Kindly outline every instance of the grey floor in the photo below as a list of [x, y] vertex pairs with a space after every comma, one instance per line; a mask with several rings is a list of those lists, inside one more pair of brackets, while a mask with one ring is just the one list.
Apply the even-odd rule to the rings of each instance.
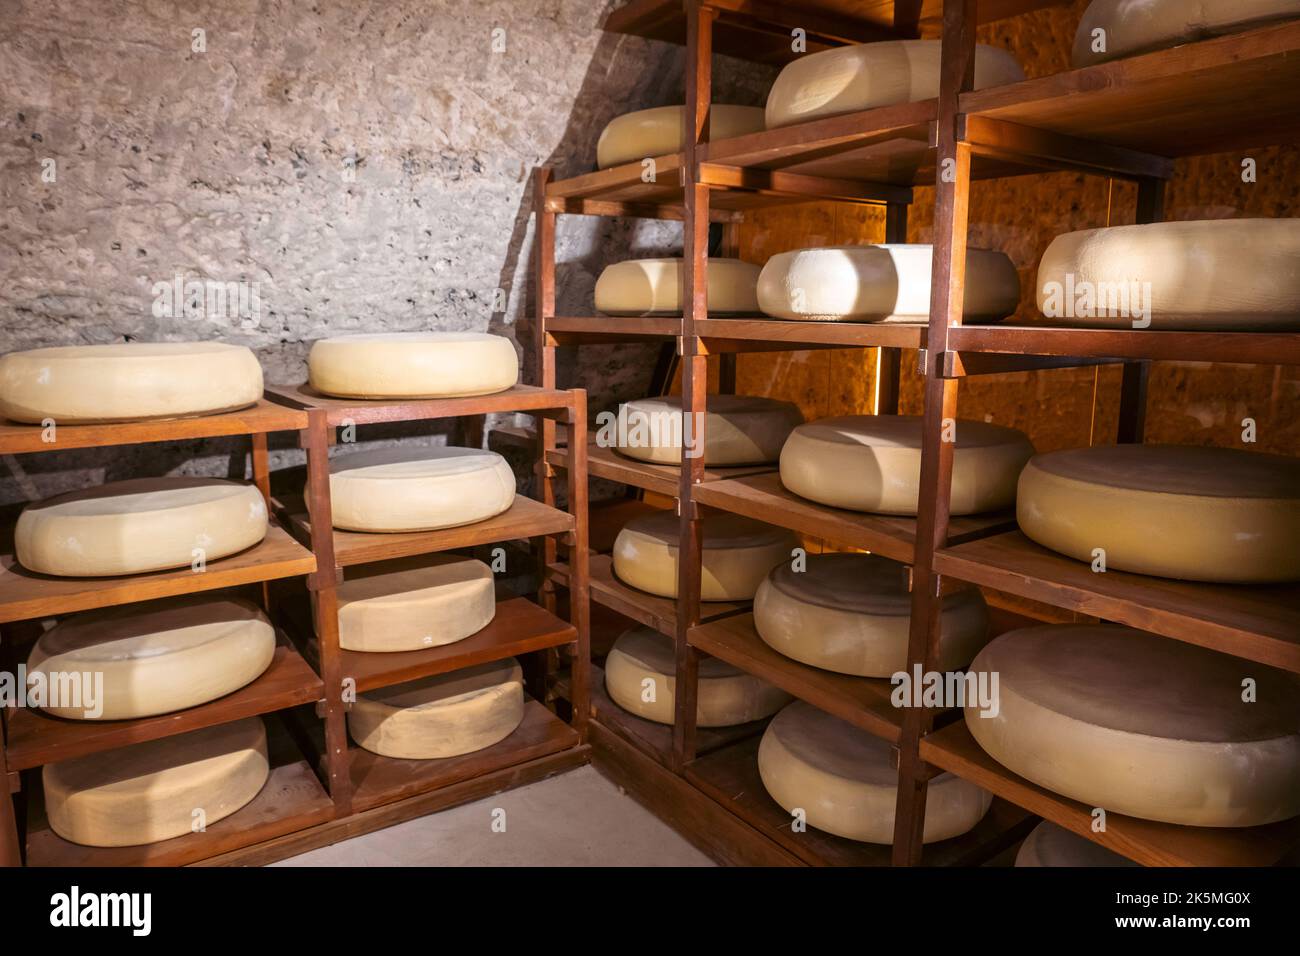
[[562, 775], [466, 805], [410, 821], [279, 862], [276, 866], [533, 866], [711, 866], [712, 862], [589, 765]]

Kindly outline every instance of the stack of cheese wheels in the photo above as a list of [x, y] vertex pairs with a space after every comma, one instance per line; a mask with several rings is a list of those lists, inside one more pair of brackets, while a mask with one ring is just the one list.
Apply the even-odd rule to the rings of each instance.
[[338, 589], [338, 625], [340, 646], [349, 650], [367, 652], [401, 652], [445, 645], [470, 637], [491, 623], [495, 613], [494, 577], [490, 568], [481, 561], [445, 555], [415, 557], [345, 569], [345, 579]]
[[[819, 118], [907, 102], [916, 102], [937, 97], [940, 86], [940, 40], [904, 40], [856, 44], [800, 57], [782, 69], [770, 91], [766, 107], [766, 125], [769, 130]], [[979, 44], [975, 52], [975, 88], [979, 89], [1022, 80], [1025, 75], [1013, 57], [1003, 50]]]
[[8, 354], [0, 358], [0, 413], [16, 422], [68, 424], [174, 419], [214, 414], [254, 405], [262, 396], [263, 381], [260, 363], [249, 348], [214, 342], [186, 342], [178, 343], [133, 343], [45, 348]]
[[[622, 708], [642, 718], [662, 724], [673, 724], [675, 709], [675, 650], [671, 639], [650, 628], [641, 627], [625, 632], [618, 638], [607, 656], [605, 667], [605, 685], [611, 699]], [[699, 662], [698, 681], [697, 724], [702, 727], [734, 726], [762, 719], [775, 713], [792, 700], [787, 693], [717, 658], [705, 657]]]
[[1017, 517], [1024, 534], [1046, 547], [1089, 563], [1103, 556], [1106, 568], [1188, 580], [1231, 583], [1276, 582], [1300, 579], [1300, 459], [1220, 448], [1128, 444], [1061, 451], [1035, 456], [1024, 469], [1019, 482]]
[[58, 496], [25, 507], [14, 530], [17, 561], [30, 571], [61, 576], [111, 576], [142, 573], [202, 564], [239, 552], [260, 542], [268, 531], [268, 518], [264, 499], [254, 485], [209, 478], [174, 477], [124, 480]]
[[[772, 256], [761, 270], [757, 286], [758, 305], [764, 313], [783, 319], [833, 321], [890, 322], [925, 322], [929, 314], [933, 246], [926, 244], [883, 244], [799, 249]], [[963, 321], [970, 323], [993, 323], [1014, 313], [1019, 303], [1019, 277], [1011, 260], [1002, 252], [972, 248], [968, 250], [963, 305]]]
[[492, 451], [457, 447], [427, 447], [423, 448], [390, 448], [341, 456], [330, 462], [330, 489], [334, 527], [346, 530], [368, 532], [408, 532], [432, 530], [477, 523], [508, 510], [515, 497], [515, 477], [504, 457]]
[[1140, 4], [1128, 0], [1094, 0], [1084, 12], [1075, 37], [1072, 55], [1073, 66], [1080, 67], [1248, 29], [1275, 21], [1300, 17], [1300, 4], [1295, 0], [1164, 0], [1144, 0]]
[[[649, 258], [619, 262], [606, 267], [598, 278], [595, 289], [595, 308], [603, 314], [628, 316], [679, 313], [683, 311], [684, 279], [681, 258]], [[758, 302], [756, 292], [760, 267], [737, 259], [711, 258], [707, 260], [707, 308], [710, 313], [758, 313]]]
[[[708, 398], [704, 427], [704, 463], [712, 468], [763, 464], [777, 461], [782, 447], [791, 431], [803, 421], [802, 413], [793, 403], [762, 397], [711, 394]], [[676, 395], [632, 401], [621, 406], [617, 450], [628, 457], [652, 463], [680, 464], [684, 432], [689, 448], [698, 449], [698, 429], [683, 424], [682, 399]]]
[[1055, 238], [1045, 251], [1038, 270], [1037, 304], [1040, 311], [1054, 324], [1098, 328], [1148, 328], [1158, 330], [1300, 330], [1300, 219], [1238, 219], [1171, 222], [1107, 227], [1064, 234]]
[[[878, 844], [893, 844], [898, 772], [892, 764], [890, 743], [800, 700], [781, 710], [765, 730], [758, 752], [758, 767], [762, 783], [773, 800], [792, 814], [802, 809], [810, 826], [847, 839]], [[993, 800], [991, 794], [954, 775], [945, 772], [929, 781], [923, 837], [926, 844], [955, 837], [972, 829], [983, 818]]]
[[[789, 560], [774, 567], [759, 588], [754, 601], [754, 625], [763, 641], [787, 657], [827, 670], [859, 676], [885, 678], [906, 669], [911, 603], [906, 566], [880, 556], [855, 553], [811, 554], [800, 571]], [[966, 667], [987, 641], [988, 619], [985, 601], [977, 588], [964, 587], [943, 596], [941, 616], [940, 669], [953, 670]]]
[[[912, 515], [917, 514], [922, 440], [922, 420], [915, 416], [850, 416], [823, 419], [797, 427], [787, 441], [780, 456], [780, 476], [785, 487], [799, 496], [834, 507], [873, 513]], [[956, 422], [950, 513], [959, 516], [1010, 507], [1015, 499], [1017, 478], [1034, 451], [1028, 437], [1016, 429], [965, 420]]]
[[[789, 559], [799, 540], [792, 532], [736, 515], [714, 514], [702, 518], [702, 564], [701, 601], [746, 601], [752, 599], [760, 584], [773, 566]], [[679, 519], [673, 512], [665, 511], [636, 518], [626, 524], [616, 538], [613, 550], [613, 569], [621, 580], [634, 588], [664, 597], [676, 598], [678, 582]]]
[[524, 718], [523, 670], [515, 659], [509, 658], [378, 690], [359, 696], [348, 715], [348, 729], [358, 745], [379, 755], [402, 759], [431, 759], [452, 757], [487, 748], [511, 735]]
[[106, 847], [141, 845], [190, 834], [197, 820], [207, 827], [231, 815], [253, 800], [267, 781], [269, 770], [265, 729], [260, 718], [255, 717], [47, 765], [43, 770], [44, 799], [51, 828], [64, 839], [82, 845]]
[[[679, 152], [683, 147], [684, 106], [666, 106], [638, 111], [615, 118], [602, 131], [597, 144], [597, 166], [603, 168]], [[709, 116], [709, 141], [717, 141], [764, 130], [764, 113], [763, 108], [718, 104], [712, 104]]]
[[1049, 821], [1042, 821], [1023, 842], [1015, 860], [1015, 867], [1124, 867], [1138, 866], [1135, 862], [1124, 857]]
[[471, 332], [417, 332], [351, 335], [315, 341], [308, 357], [310, 385], [325, 395], [361, 399], [407, 399], [461, 397], [491, 394], [509, 389], [518, 383], [519, 361], [513, 343], [502, 336]]
[[[997, 706], [981, 711], [975, 703], [966, 705], [965, 722], [976, 741], [997, 761], [1035, 784], [1109, 812], [1175, 824], [1212, 827], [1248, 827], [1300, 816], [1300, 678], [1182, 642], [1115, 625], [1043, 625], [1009, 632], [989, 643], [971, 665], [972, 674], [998, 676]], [[1253, 698], [1243, 701], [1245, 679], [1255, 680]]]
[[101, 696], [92, 700], [79, 693], [73, 700], [50, 700], [42, 709], [64, 718], [117, 720], [141, 718], [197, 706], [232, 692], [255, 680], [270, 665], [275, 651], [275, 631], [263, 612], [248, 601], [222, 595], [171, 598], [146, 604], [88, 612], [61, 621], [38, 639], [27, 662], [30, 685], [36, 677], [53, 694], [61, 685], [55, 674], [103, 674]]

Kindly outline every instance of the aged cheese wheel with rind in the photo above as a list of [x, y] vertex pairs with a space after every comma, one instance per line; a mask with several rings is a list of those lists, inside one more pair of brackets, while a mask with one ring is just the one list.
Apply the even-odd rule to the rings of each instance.
[[1295, 0], [1114, 0], [1093, 0], [1084, 12], [1075, 36], [1072, 53], [1072, 65], [1081, 67], [1264, 26], [1271, 23], [1300, 17], [1300, 3]]
[[[665, 315], [682, 313], [684, 278], [681, 258], [645, 258], [614, 263], [603, 270], [596, 283], [594, 295], [595, 308], [605, 314], [618, 316]], [[707, 260], [707, 308], [710, 313], [758, 314], [757, 286], [760, 267], [737, 259], [711, 258]]]
[[[780, 451], [791, 430], [803, 422], [802, 412], [792, 403], [764, 397], [727, 395], [709, 395], [704, 426], [704, 464], [711, 467], [731, 467], [772, 463], [779, 459]], [[699, 446], [698, 428], [684, 425], [681, 414], [682, 401], [679, 395], [633, 400], [620, 407], [620, 421], [627, 424], [618, 436], [617, 450], [626, 457], [657, 464], [680, 464], [683, 436], [694, 449]]]
[[[597, 144], [597, 166], [603, 168], [660, 157], [679, 152], [682, 148], [684, 106], [666, 106], [642, 110], [616, 117], [602, 131]], [[763, 108], [720, 104], [710, 106], [709, 138], [711, 142], [761, 131], [765, 128]]]
[[315, 341], [308, 357], [310, 386], [329, 396], [363, 399], [425, 399], [480, 396], [506, 391], [519, 383], [519, 359], [513, 343], [504, 336], [472, 332], [406, 332], [351, 335]]

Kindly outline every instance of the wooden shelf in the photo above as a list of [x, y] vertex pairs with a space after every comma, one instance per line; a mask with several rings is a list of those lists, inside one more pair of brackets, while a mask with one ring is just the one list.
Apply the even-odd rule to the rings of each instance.
[[325, 409], [327, 423], [333, 427], [349, 423], [366, 424], [443, 419], [465, 416], [518, 411], [571, 408], [573, 403], [572, 392], [525, 385], [516, 385], [506, 390], [488, 395], [456, 398], [401, 400], [388, 399], [372, 400], [338, 398], [327, 396], [304, 384], [293, 386], [271, 386], [266, 390], [269, 397], [290, 407], [303, 410]]
[[708, 352], [720, 352], [765, 349], [851, 348], [882, 347], [920, 349], [925, 347], [927, 327], [919, 323], [884, 323], [784, 320], [763, 316], [750, 317], [712, 318], [695, 324], [695, 330]]
[[682, 321], [681, 316], [655, 316], [608, 316], [552, 317], [545, 321], [545, 332], [561, 345], [613, 343], [635, 341], [666, 340], [681, 336]]
[[[622, 455], [614, 449], [598, 446], [592, 434], [588, 442], [588, 476], [609, 480], [674, 498], [679, 494], [680, 466], [647, 463]], [[705, 468], [704, 481], [712, 481], [774, 471], [775, 465], [755, 465], [726, 468]], [[568, 449], [558, 448], [547, 453], [547, 461], [558, 468], [568, 469]]]
[[1079, 329], [1045, 326], [992, 325], [955, 327], [949, 330], [949, 346], [957, 354], [990, 353], [1107, 358], [1112, 359], [1182, 361], [1274, 365], [1300, 365], [1300, 333], [1274, 332], [1232, 332], [1119, 329]]
[[987, 754], [972, 737], [964, 721], [958, 721], [921, 739], [921, 759], [970, 781], [1027, 810], [1146, 866], [1269, 866], [1279, 861], [1290, 849], [1300, 843], [1300, 817], [1260, 828], [1208, 828], [1173, 825], [1107, 813], [1106, 833], [1092, 833], [1092, 807], [1048, 791], [1008, 771]]
[[933, 562], [938, 573], [1015, 595], [1127, 625], [1291, 671], [1300, 672], [1300, 587], [1293, 585], [1259, 586], [1199, 584], [1115, 571], [1094, 573], [1089, 563], [1063, 556], [1035, 544], [1017, 530], [939, 550]]

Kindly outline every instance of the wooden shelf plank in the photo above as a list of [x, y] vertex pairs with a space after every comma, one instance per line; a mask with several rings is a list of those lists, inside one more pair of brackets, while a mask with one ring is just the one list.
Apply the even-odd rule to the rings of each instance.
[[331, 397], [318, 392], [308, 384], [289, 386], [269, 386], [266, 394], [294, 409], [326, 409], [327, 424], [334, 427], [347, 423], [364, 424], [440, 419], [496, 413], [568, 408], [572, 406], [573, 398], [571, 392], [519, 384], [503, 391], [487, 395], [455, 398], [399, 400], [395, 399], [369, 400]]
[[923, 323], [881, 323], [784, 320], [763, 316], [750, 317], [713, 318], [696, 323], [696, 331], [710, 353], [736, 350], [738, 343], [748, 343], [779, 349], [888, 347], [911, 349], [925, 348], [927, 328]]
[[[679, 466], [647, 463], [622, 455], [616, 449], [599, 446], [593, 433], [588, 440], [588, 476], [606, 479], [674, 498], [678, 495], [680, 472]], [[774, 471], [775, 465], [756, 465], [725, 468], [705, 468], [704, 481], [713, 481]], [[567, 449], [560, 448], [548, 452], [547, 461], [558, 468], [568, 469]]]
[[546, 320], [545, 331], [562, 344], [639, 341], [668, 339], [681, 336], [682, 316], [599, 316], [553, 317]]
[[1300, 333], [1274, 332], [1189, 331], [1122, 329], [1078, 329], [1044, 326], [991, 325], [954, 327], [949, 333], [949, 344], [956, 353], [1006, 353], [1020, 355], [1036, 355], [1276, 365], [1300, 365]]

